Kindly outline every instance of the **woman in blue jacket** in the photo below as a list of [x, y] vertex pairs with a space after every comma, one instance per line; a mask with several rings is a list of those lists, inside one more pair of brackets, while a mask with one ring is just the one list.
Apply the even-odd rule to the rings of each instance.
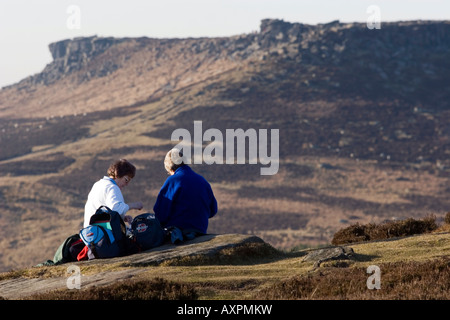
[[159, 193], [153, 209], [156, 217], [160, 222], [163, 227], [178, 227], [184, 234], [194, 232], [198, 234], [206, 234], [208, 226], [208, 219], [213, 217], [218, 212], [217, 203], [211, 187], [207, 180], [192, 170], [183, 160], [181, 151], [177, 149], [172, 149], [167, 153], [164, 161], [164, 165], [166, 170], [170, 176], [166, 180]]

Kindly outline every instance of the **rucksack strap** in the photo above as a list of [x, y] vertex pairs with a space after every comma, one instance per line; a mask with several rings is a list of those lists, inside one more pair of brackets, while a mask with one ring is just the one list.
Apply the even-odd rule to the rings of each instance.
[[88, 247], [89, 247], [89, 248], [96, 259], [98, 259], [99, 258], [94, 244], [91, 242]]

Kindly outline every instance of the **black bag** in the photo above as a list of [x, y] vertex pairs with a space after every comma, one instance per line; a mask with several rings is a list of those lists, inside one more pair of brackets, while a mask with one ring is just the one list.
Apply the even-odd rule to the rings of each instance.
[[88, 248], [88, 256], [89, 260], [99, 258], [109, 258], [127, 255], [127, 246], [126, 227], [124, 222], [118, 212], [112, 210], [105, 206], [101, 206], [91, 218], [90, 221], [90, 225], [84, 228], [80, 232], [80, 237]]
[[55, 253], [53, 260], [53, 264], [58, 264], [77, 261], [77, 255], [81, 252], [85, 245], [80, 238], [79, 234], [74, 234], [65, 239], [63, 243], [60, 246]]
[[135, 242], [142, 251], [148, 250], [155, 247], [160, 246], [165, 241], [166, 233], [162, 227], [159, 221], [154, 214], [149, 213], [145, 213], [137, 216], [133, 220], [131, 226], [132, 231]]

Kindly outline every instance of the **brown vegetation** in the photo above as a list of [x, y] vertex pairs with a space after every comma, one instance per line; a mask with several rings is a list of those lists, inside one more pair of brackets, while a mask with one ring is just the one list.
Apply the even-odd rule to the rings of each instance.
[[108, 286], [100, 287], [95, 286], [85, 290], [57, 290], [28, 297], [27, 300], [193, 300], [198, 298], [196, 291], [191, 285], [177, 283], [160, 278], [156, 278], [149, 280], [136, 280], [116, 283]]
[[372, 300], [376, 299], [391, 300], [424, 300], [431, 299], [436, 300], [441, 299], [446, 300], [450, 299], [450, 260], [448, 256], [425, 262], [400, 262], [384, 263], [379, 265], [381, 272], [381, 288], [369, 290], [366, 282], [368, 278], [367, 269], [362, 267], [350, 268], [325, 268], [313, 273], [297, 276], [264, 289], [256, 295], [255, 299], [326, 299]]
[[420, 234], [430, 232], [436, 230], [438, 227], [435, 216], [428, 216], [421, 220], [417, 220], [413, 218], [397, 221], [388, 221], [378, 224], [373, 223], [365, 224], [361, 224], [357, 223], [340, 230], [335, 233], [331, 242], [334, 245], [339, 245], [367, 241], [387, 239], [395, 237], [402, 237], [416, 234]]
[[450, 225], [450, 212], [447, 212], [444, 218], [444, 221], [445, 223]]

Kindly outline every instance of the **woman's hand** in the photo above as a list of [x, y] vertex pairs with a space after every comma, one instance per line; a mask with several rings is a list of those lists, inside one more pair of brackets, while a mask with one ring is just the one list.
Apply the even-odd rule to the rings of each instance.
[[124, 218], [124, 222], [130, 224], [132, 223], [133, 219], [133, 217], [128, 215], [127, 214]]

